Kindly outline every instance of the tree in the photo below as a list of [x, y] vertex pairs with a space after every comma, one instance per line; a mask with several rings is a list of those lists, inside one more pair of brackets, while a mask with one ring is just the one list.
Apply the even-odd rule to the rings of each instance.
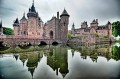
[[69, 39], [73, 37], [74, 36], [70, 33], [68, 33], [67, 36]]
[[3, 34], [8, 35], [13, 35], [14, 33], [13, 34], [13, 29], [9, 28], [3, 27]]
[[116, 60], [116, 61], [120, 60], [120, 47], [116, 46], [113, 46], [112, 49], [112, 58]]
[[116, 21], [118, 22], [113, 22], [112, 25], [112, 32], [113, 36], [118, 37], [116, 36], [120, 36], [120, 21]]
[[98, 33], [94, 33], [95, 36], [98, 37], [99, 37], [99, 34]]

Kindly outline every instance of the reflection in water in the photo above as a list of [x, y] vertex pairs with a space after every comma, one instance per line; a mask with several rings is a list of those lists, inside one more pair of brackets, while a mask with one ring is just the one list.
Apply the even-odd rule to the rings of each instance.
[[64, 79], [62, 78], [69, 79], [77, 79], [94, 78], [98, 79], [99, 78], [118, 78], [120, 75], [120, 71], [119, 73], [120, 67], [120, 47], [107, 45], [96, 45], [87, 47], [89, 46], [67, 47], [53, 46], [35, 47], [26, 47], [26, 49], [24, 48], [14, 48], [20, 50], [24, 53], [10, 54], [1, 54], [0, 57], [0, 79], [42, 79]]
[[67, 55], [67, 48], [60, 47], [62, 48], [58, 47], [54, 47], [56, 48], [52, 49], [47, 58], [47, 63], [55, 72], [56, 70], [56, 75], [58, 75], [58, 68], [59, 70], [59, 71], [62, 75], [64, 78], [69, 71], [68, 68]]

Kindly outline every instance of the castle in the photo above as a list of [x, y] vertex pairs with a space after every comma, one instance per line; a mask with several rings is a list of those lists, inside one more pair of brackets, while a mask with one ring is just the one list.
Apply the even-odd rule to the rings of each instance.
[[111, 40], [112, 38], [112, 24], [108, 21], [109, 22], [105, 25], [99, 25], [98, 19], [94, 19], [90, 24], [90, 27], [88, 27], [88, 25], [86, 21], [82, 22], [81, 24], [81, 28], [75, 29], [75, 27], [74, 22], [71, 29], [71, 34], [76, 37], [81, 37], [83, 39], [82, 42], [89, 43], [96, 43], [98, 40], [99, 42], [102, 41], [104, 39], [105, 42], [105, 39], [103, 38], [108, 38], [106, 39]]
[[66, 43], [67, 39], [68, 28], [69, 20], [69, 16], [70, 16], [64, 8], [64, 10], [62, 14], [60, 16], [58, 11], [57, 13], [57, 17], [52, 17], [52, 19], [48, 21], [44, 24], [42, 20], [35, 8], [34, 4], [34, 0], [33, 1], [31, 8], [29, 8], [29, 13], [28, 11], [27, 16], [28, 18], [25, 17], [25, 13], [24, 12], [22, 19], [21, 17], [20, 22], [17, 17], [13, 24], [14, 30], [14, 36], [27, 36], [31, 38], [49, 39], [50, 39], [65, 41]]

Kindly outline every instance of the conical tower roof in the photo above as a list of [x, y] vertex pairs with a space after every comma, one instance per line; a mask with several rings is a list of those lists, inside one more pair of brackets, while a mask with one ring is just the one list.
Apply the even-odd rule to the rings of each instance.
[[60, 16], [60, 17], [65, 16], [69, 16], [68, 12], [67, 12], [65, 8], [64, 10]]
[[107, 24], [111, 24], [111, 22], [109, 20]]
[[19, 21], [17, 17], [15, 21], [14, 22], [14, 23], [18, 23], [19, 25]]
[[13, 26], [19, 26], [19, 21], [17, 17], [13, 24]]
[[25, 11], [21, 20], [27, 20], [25, 16]]

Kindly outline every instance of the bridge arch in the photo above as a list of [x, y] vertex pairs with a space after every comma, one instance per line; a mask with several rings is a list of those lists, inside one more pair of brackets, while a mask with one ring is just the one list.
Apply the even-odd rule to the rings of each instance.
[[46, 45], [48, 44], [44, 41], [41, 41], [39, 45], [39, 46], [42, 45]]
[[52, 42], [52, 45], [56, 45], [60, 44], [56, 41]]
[[0, 47], [4, 47], [3, 42], [4, 41], [0, 41]]

